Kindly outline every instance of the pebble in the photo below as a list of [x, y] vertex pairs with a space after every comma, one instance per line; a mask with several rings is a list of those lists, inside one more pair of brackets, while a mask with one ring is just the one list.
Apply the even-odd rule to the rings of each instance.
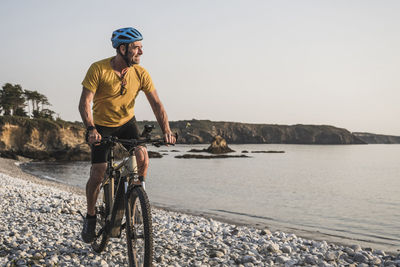
[[214, 251], [210, 253], [210, 257], [213, 258], [222, 258], [224, 255], [225, 254], [221, 251]]
[[325, 254], [324, 259], [327, 261], [332, 261], [336, 259], [336, 253], [331, 251], [329, 251]]
[[[389, 255], [383, 251], [369, 248], [362, 249], [360, 245], [345, 246], [330, 244], [325, 241], [307, 240], [288, 233], [278, 231], [273, 233], [268, 229], [258, 230], [254, 228], [229, 224], [206, 218], [157, 209], [152, 210], [154, 238], [154, 266], [195, 266], [202, 267], [219, 266], [223, 267], [234, 266], [319, 266], [323, 267], [344, 266], [358, 267], [369, 266], [400, 266], [400, 256]], [[0, 173], [0, 234], [0, 266], [114, 266], [128, 266], [124, 231], [121, 238], [111, 239], [104, 253], [94, 253], [90, 246], [80, 241], [80, 235], [82, 220], [76, 211], [85, 211], [86, 201], [85, 197], [55, 188], [8, 176]]]
[[292, 251], [292, 248], [288, 245], [286, 245], [282, 247], [282, 252], [284, 253], [288, 253], [289, 255]]
[[356, 253], [354, 256], [354, 261], [356, 262], [363, 263], [367, 263], [368, 261], [368, 257], [367, 257], [364, 255], [360, 253]]
[[272, 244], [269, 244], [267, 248], [268, 250], [269, 251], [275, 253], [279, 251], [279, 245], [274, 243], [270, 243]]

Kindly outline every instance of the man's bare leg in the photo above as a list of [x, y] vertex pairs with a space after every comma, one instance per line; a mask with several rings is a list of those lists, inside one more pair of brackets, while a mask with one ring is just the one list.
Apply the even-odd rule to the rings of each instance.
[[95, 237], [96, 217], [95, 206], [100, 189], [100, 186], [104, 177], [105, 172], [107, 167], [107, 163], [96, 163], [92, 165], [90, 175], [90, 177], [86, 185], [87, 209], [87, 215], [84, 220], [83, 228], [81, 233], [82, 239], [86, 244], [92, 242]]
[[86, 185], [87, 208], [87, 213], [92, 216], [96, 215], [95, 214], [95, 207], [97, 199], [99, 194], [100, 188], [100, 186], [103, 180], [105, 172], [107, 168], [107, 163], [94, 163], [91, 168], [90, 177]]
[[138, 170], [138, 175], [143, 177], [144, 178], [146, 177], [149, 163], [149, 159], [148, 155], [147, 150], [146, 148], [142, 146], [138, 146], [135, 150], [136, 162], [137, 162]]

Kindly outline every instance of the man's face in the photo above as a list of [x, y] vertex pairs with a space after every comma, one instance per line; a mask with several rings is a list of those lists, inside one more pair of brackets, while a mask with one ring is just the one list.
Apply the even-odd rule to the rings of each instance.
[[140, 41], [135, 41], [137, 42], [130, 43], [128, 46], [127, 56], [131, 64], [131, 65], [140, 63], [140, 58], [143, 53], [143, 49], [142, 42]]

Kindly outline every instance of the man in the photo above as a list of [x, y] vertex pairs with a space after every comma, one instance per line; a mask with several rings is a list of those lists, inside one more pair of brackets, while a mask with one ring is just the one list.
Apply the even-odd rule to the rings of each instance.
[[[162, 130], [166, 142], [174, 144], [176, 140], [170, 129], [166, 112], [153, 85], [151, 78], [147, 71], [138, 65], [143, 52], [142, 41], [143, 37], [140, 32], [133, 28], [122, 28], [113, 32], [111, 40], [113, 46], [116, 50], [116, 56], [93, 63], [90, 67], [82, 83], [83, 87], [79, 105], [79, 110], [83, 121], [87, 129], [86, 134], [87, 141], [91, 144], [91, 159], [92, 165], [89, 179], [86, 186], [87, 208], [87, 214], [83, 224], [82, 237], [84, 242], [89, 243], [93, 241], [95, 234], [96, 218], [95, 205], [107, 166], [107, 146], [98, 143], [103, 136], [115, 136], [126, 139], [139, 137], [139, 134], [134, 114], [134, 104], [139, 91], [143, 91], [147, 98]], [[138, 173], [142, 180], [146, 175], [149, 161], [146, 147], [138, 147], [135, 151], [138, 167]], [[90, 108], [93, 101], [93, 116]]]

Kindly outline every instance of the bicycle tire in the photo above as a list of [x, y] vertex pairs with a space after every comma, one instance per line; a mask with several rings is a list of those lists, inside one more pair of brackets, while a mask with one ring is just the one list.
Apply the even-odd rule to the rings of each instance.
[[[109, 184], [105, 184], [101, 189], [103, 192], [105, 199], [104, 203], [96, 207], [97, 211], [97, 216], [96, 229], [95, 233], [96, 237], [95, 238], [91, 244], [92, 247], [95, 252], [100, 253], [104, 250], [108, 242], [110, 237], [108, 233], [105, 228], [106, 220], [108, 212], [109, 214], [109, 209], [108, 205], [109, 201]], [[102, 231], [101, 233], [99, 232]]]
[[135, 186], [129, 193], [127, 197], [126, 214], [126, 231], [129, 266], [132, 267], [147, 267], [152, 266], [153, 256], [153, 238], [152, 227], [151, 210], [149, 200], [147, 194], [141, 186]]

